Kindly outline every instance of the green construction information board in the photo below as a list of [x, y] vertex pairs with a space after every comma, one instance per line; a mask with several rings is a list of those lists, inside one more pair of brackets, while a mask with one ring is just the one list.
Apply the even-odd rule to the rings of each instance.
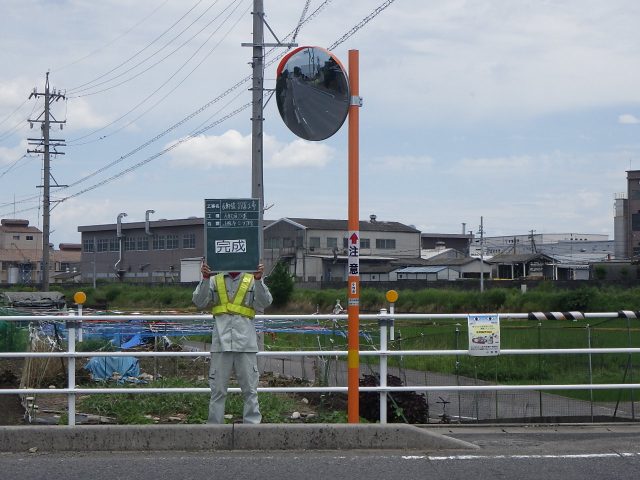
[[260, 227], [259, 222], [260, 203], [258, 199], [206, 199], [204, 221], [207, 264], [215, 271], [225, 271], [254, 272], [260, 260], [259, 232]]

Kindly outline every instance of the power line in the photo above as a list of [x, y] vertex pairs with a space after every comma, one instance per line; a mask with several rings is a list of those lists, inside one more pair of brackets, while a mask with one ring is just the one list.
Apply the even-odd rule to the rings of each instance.
[[387, 0], [384, 2], [375, 9], [366, 17], [362, 21], [357, 24], [350, 30], [332, 44], [327, 50], [333, 50], [353, 35], [394, 2], [396, 0]]
[[26, 118], [23, 118], [10, 129], [0, 133], [0, 141], [4, 141], [14, 135], [17, 130], [27, 122], [29, 117], [34, 113], [40, 102], [36, 102], [36, 103]]
[[251, 106], [253, 102], [249, 102], [245, 104], [200, 130], [192, 134], [177, 141], [159, 152], [104, 180], [59, 200], [59, 202], [63, 202], [81, 195], [95, 189], [107, 184], [121, 177], [126, 174], [131, 172], [144, 165], [169, 152], [186, 142], [205, 132], [232, 117]]
[[239, 2], [223, 22], [192, 55], [164, 82], [149, 95], [127, 112], [108, 124], [85, 135], [76, 138], [69, 141], [70, 144], [74, 142], [76, 143], [69, 146], [77, 146], [84, 145], [105, 139], [123, 130], [148, 113], [156, 107], [187, 80], [204, 62], [217, 48], [220, 44], [238, 24], [247, 11], [249, 7], [238, 18], [230, 28], [214, 46], [187, 75], [149, 108], [136, 117], [120, 127], [113, 131], [96, 139], [90, 140], [85, 142], [77, 143], [78, 141], [89, 137], [105, 129], [121, 120], [136, 110], [165, 86], [169, 83], [204, 46], [214, 34], [218, 32], [227, 21], [237, 10], [240, 5]]
[[15, 168], [20, 161], [26, 158], [36, 158], [35, 156], [27, 155], [29, 154], [24, 154], [16, 160], [12, 162], [11, 163], [1, 174], [0, 172], [0, 178], [4, 177], [7, 174]]
[[188, 44], [212, 22], [210, 22], [171, 52], [140, 72], [116, 84], [97, 91], [86, 93], [80, 95], [79, 93], [87, 91], [106, 84], [115, 80], [123, 76], [146, 63], [164, 50], [181, 36], [194, 25], [210, 10], [217, 4], [218, 0], [215, 0], [210, 6], [173, 38], [164, 45], [150, 55], [131, 67], [116, 75], [103, 81], [99, 82], [92, 81], [90, 85], [75, 88], [69, 91], [73, 98], [89, 96], [104, 92], [110, 90], [130, 81], [145, 73], [159, 64], [174, 54]]
[[[87, 188], [59, 200], [63, 202], [104, 185], [152, 161], [188, 141], [216, 126], [252, 105], [252, 101], [240, 107], [218, 120], [194, 132], [159, 152], [112, 176]], [[79, 184], [117, 164], [151, 144], [197, 115], [229, 94], [251, 79], [251, 74], [235, 84], [217, 97], [177, 123], [173, 125], [150, 140], [111, 163], [65, 187], [68, 188]], [[350, 30], [331, 46], [334, 48], [345, 41], [396, 0], [387, 0], [369, 15]], [[314, 18], [331, 0], [326, 0], [299, 25], [303, 25]], [[286, 51], [270, 61], [267, 65], [274, 63], [286, 54]], [[285, 39], [294, 34], [294, 29]]]
[[28, 100], [28, 98], [25, 100], [9, 114], [1, 121], [0, 122], [0, 126], [4, 124], [6, 122], [21, 108], [25, 105]]
[[91, 51], [87, 54], [52, 71], [53, 72], [57, 72], [63, 70], [80, 62], [90, 57], [103, 50], [131, 32], [135, 29], [141, 25], [150, 18], [165, 5], [167, 4], [169, 0], [164, 0], [160, 5], [155, 8], [152, 12], [143, 18], [131, 27], [105, 44]]
[[195, 4], [190, 7], [182, 16], [145, 46], [119, 64], [102, 74], [92, 80], [68, 89], [69, 93], [96, 82], [122, 67], [141, 54], [162, 38], [165, 35], [169, 32], [178, 24], [194, 9], [204, 0], [197, 0]]

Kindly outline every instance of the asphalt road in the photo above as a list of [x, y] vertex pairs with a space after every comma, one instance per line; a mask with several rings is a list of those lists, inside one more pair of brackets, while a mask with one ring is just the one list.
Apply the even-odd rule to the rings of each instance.
[[522, 480], [545, 479], [579, 480], [590, 479], [640, 479], [640, 425], [635, 425], [594, 426], [470, 427], [438, 427], [441, 433], [479, 445], [479, 450], [447, 452], [397, 451], [294, 451], [260, 452], [213, 452], [195, 453], [173, 452], [82, 453], [46, 454], [36, 453], [0, 454], [0, 479], [95, 480], [131, 479], [144, 480], [169, 479], [295, 479], [316, 480], [341, 477], [352, 479], [482, 479], [505, 478]]

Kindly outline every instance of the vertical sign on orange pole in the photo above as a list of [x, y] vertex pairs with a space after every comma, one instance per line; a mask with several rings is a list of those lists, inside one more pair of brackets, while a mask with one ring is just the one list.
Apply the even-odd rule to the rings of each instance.
[[351, 97], [349, 106], [348, 123], [348, 260], [348, 290], [347, 294], [348, 302], [348, 402], [348, 423], [359, 423], [359, 315], [360, 281], [359, 256], [360, 247], [359, 228], [359, 109], [360, 105], [359, 88], [359, 50], [349, 50], [349, 56], [348, 73]]

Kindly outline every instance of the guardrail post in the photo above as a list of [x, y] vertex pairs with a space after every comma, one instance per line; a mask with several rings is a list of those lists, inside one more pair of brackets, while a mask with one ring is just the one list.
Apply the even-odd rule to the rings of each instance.
[[[380, 330], [380, 366], [379, 370], [380, 382], [380, 387], [387, 388], [387, 372], [388, 368], [386, 351], [388, 347], [387, 342], [387, 319], [382, 318], [379, 320]], [[381, 391], [379, 405], [380, 411], [379, 418], [380, 424], [387, 424], [387, 391]], [[384, 315], [388, 312], [384, 307], [380, 311], [380, 315]]]
[[[589, 378], [589, 384], [592, 385], [593, 383], [592, 353], [588, 354]], [[594, 400], [593, 391], [592, 389], [589, 391], [590, 395], [590, 410], [591, 422], [594, 423], [593, 406]], [[586, 325], [588, 344], [588, 348], [590, 349], [592, 344], [591, 339], [592, 339], [591, 334], [591, 328], [589, 324]]]
[[[76, 319], [71, 319], [66, 321], [67, 333], [67, 352], [70, 354], [75, 354], [76, 350], [75, 346], [76, 338]], [[76, 388], [76, 383], [75, 373], [76, 367], [76, 360], [74, 356], [68, 356], [68, 370], [67, 374], [68, 378], [68, 389], [72, 391]], [[71, 392], [68, 395], [68, 426], [75, 426], [76, 422], [76, 397], [75, 393]], [[74, 317], [74, 312], [70, 310], [69, 315]]]

